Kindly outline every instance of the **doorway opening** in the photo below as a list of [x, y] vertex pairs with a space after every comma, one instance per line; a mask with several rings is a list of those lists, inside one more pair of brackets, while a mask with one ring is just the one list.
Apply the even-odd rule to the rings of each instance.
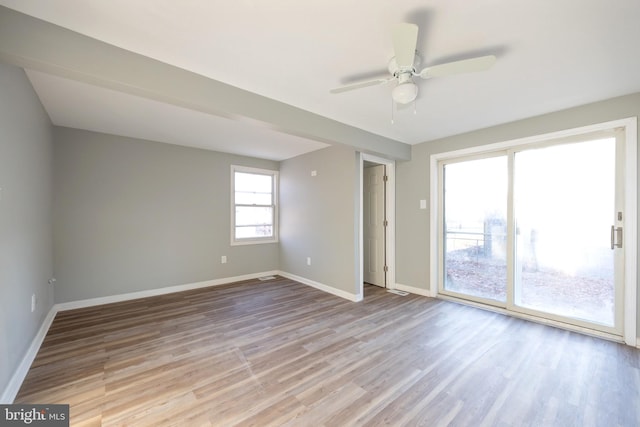
[[386, 244], [385, 229], [387, 225], [385, 200], [386, 202], [386, 186], [387, 178], [385, 165], [365, 162], [363, 172], [363, 283], [385, 288], [387, 287], [387, 279], [386, 274], [388, 269], [386, 261]]
[[360, 294], [364, 297], [364, 285], [367, 284], [389, 289], [395, 289], [395, 236], [394, 232], [395, 228], [395, 162], [390, 160], [362, 153], [360, 157], [360, 173], [361, 181], [360, 204], [360, 264], [358, 281]]

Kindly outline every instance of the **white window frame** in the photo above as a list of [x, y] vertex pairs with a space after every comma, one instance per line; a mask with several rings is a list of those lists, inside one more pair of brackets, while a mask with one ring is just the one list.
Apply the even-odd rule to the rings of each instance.
[[[231, 165], [230, 194], [230, 209], [231, 227], [230, 234], [232, 246], [241, 245], [272, 243], [277, 243], [279, 240], [279, 228], [278, 221], [279, 217], [278, 210], [279, 171], [235, 165]], [[236, 206], [268, 206], [273, 208], [273, 235], [268, 237], [248, 238], [236, 238]], [[236, 205], [235, 200], [235, 172], [263, 175], [268, 175], [272, 177], [272, 205]]]

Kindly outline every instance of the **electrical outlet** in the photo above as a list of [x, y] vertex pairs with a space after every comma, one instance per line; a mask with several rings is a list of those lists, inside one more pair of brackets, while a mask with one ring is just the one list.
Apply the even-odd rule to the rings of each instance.
[[308, 266], [312, 265], [311, 264], [311, 257], [307, 257], [306, 261]]
[[227, 262], [227, 256], [221, 256], [221, 262], [222, 264], [226, 264]]
[[36, 295], [34, 294], [32, 294], [31, 305], [31, 312], [34, 312], [36, 307], [37, 302]]

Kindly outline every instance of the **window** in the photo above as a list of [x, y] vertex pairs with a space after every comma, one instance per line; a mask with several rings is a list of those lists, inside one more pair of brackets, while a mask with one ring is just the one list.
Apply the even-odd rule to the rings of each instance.
[[232, 185], [231, 244], [242, 244], [269, 243], [278, 241], [277, 218], [277, 201], [278, 171], [251, 168], [232, 165], [231, 170]]

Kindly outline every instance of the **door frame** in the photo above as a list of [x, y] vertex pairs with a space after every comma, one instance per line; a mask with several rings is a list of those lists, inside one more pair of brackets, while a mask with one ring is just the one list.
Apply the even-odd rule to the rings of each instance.
[[[442, 160], [492, 151], [504, 150], [519, 146], [540, 143], [554, 139], [565, 138], [581, 134], [616, 128], [624, 128], [625, 140], [625, 160], [624, 169], [625, 173], [624, 204], [625, 218], [623, 236], [625, 242], [625, 252], [623, 310], [623, 332], [622, 341], [634, 347], [638, 346], [637, 328], [637, 211], [637, 117], [628, 118], [528, 137], [430, 155], [430, 279], [429, 296], [446, 299], [449, 297], [439, 294], [438, 290], [440, 270], [439, 259], [439, 225], [441, 221], [438, 209], [441, 195], [438, 163]], [[477, 303], [469, 302], [469, 304], [479, 306], [514, 316], [615, 340], [620, 341], [618, 336], [535, 316]]]
[[359, 231], [358, 244], [359, 257], [356, 272], [356, 279], [359, 301], [364, 297], [364, 247], [363, 234], [364, 218], [363, 193], [364, 189], [363, 185], [364, 163], [365, 161], [378, 164], [385, 165], [388, 179], [386, 183], [386, 195], [385, 202], [386, 218], [388, 225], [385, 230], [385, 257], [388, 269], [386, 277], [386, 289], [396, 289], [395, 278], [395, 216], [396, 218], [395, 203], [395, 161], [381, 157], [365, 153], [359, 153], [357, 161], [359, 182], [359, 192], [358, 196], [359, 200], [358, 227]]

